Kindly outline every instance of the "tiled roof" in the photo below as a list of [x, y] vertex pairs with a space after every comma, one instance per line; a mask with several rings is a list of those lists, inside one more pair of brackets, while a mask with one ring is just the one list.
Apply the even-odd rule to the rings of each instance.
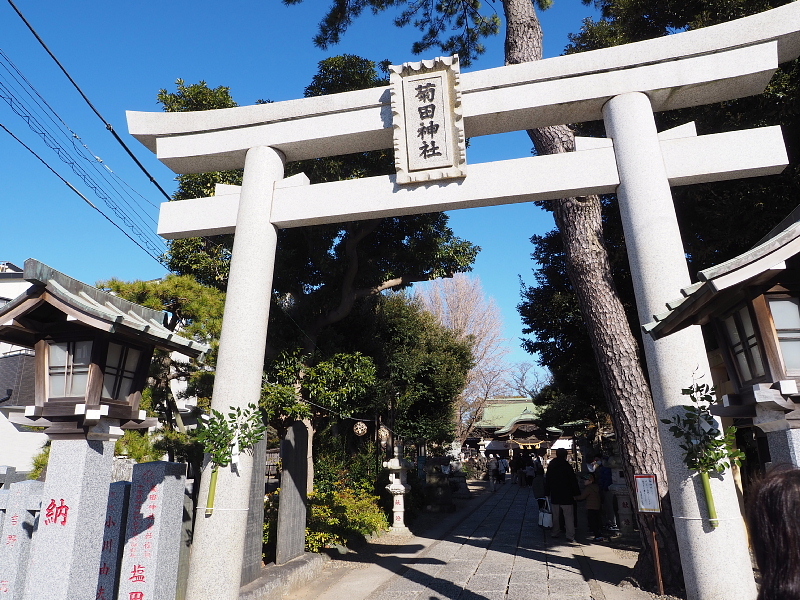
[[[699, 282], [681, 290], [682, 296], [666, 304], [666, 311], [653, 316], [654, 320], [642, 328], [657, 339], [691, 325], [707, 323], [719, 310], [724, 299], [730, 292], [744, 287], [768, 282], [786, 268], [785, 261], [800, 253], [800, 222], [793, 222], [784, 229], [773, 233], [754, 248], [730, 260], [699, 272], [698, 276]], [[720, 296], [722, 291], [727, 291], [726, 295]]]
[[13, 318], [30, 310], [31, 300], [44, 298], [63, 312], [67, 312], [69, 320], [81, 321], [90, 326], [112, 332], [125, 332], [149, 339], [156, 346], [194, 356], [205, 352], [210, 348], [205, 344], [179, 335], [163, 326], [166, 314], [131, 302], [74, 279], [34, 259], [25, 261], [24, 278], [32, 284], [27, 291], [0, 308], [0, 339], [4, 330], [14, 329]]
[[540, 409], [536, 406], [528, 399], [519, 398], [507, 400], [490, 404], [485, 407], [482, 420], [475, 424], [476, 428], [490, 429], [494, 428], [498, 428], [497, 434], [507, 429], [509, 430], [504, 433], [508, 433], [515, 423], [522, 417], [522, 421], [530, 422], [537, 416]]

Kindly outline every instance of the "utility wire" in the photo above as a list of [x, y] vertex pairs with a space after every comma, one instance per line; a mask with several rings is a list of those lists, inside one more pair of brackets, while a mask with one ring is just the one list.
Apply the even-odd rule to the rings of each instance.
[[97, 116], [104, 124], [106, 128], [148, 178], [169, 201], [171, 197], [160, 185], [156, 180], [147, 170], [116, 132], [111, 124], [102, 116], [65, 68], [45, 43], [12, 0], [8, 0], [9, 3], [25, 24], [40, 44], [55, 62], [67, 78], [72, 84], [87, 104]]
[[[116, 132], [113, 127], [102, 115], [85, 94], [77, 83], [39, 35], [12, 0], [8, 0], [8, 2], [37, 40], [43, 48], [54, 61], [91, 109], [104, 124], [106, 129], [110, 131], [116, 140], [141, 170], [163, 195], [168, 201], [172, 200], [171, 196], [165, 191], [151, 174], [147, 170]], [[202, 236], [205, 241], [213, 246], [220, 246], [207, 236]]]
[[5, 100], [16, 114], [23, 118], [32, 130], [40, 136], [47, 146], [55, 152], [63, 162], [69, 165], [73, 172], [81, 178], [106, 204], [141, 241], [150, 248], [148, 254], [161, 252], [158, 246], [146, 238], [144, 231], [118, 206], [107, 192], [77, 163], [75, 158], [59, 144], [50, 132], [46, 130], [30, 111], [15, 98], [1, 82], [0, 85], [0, 99]]
[[92, 208], [98, 212], [115, 227], [120, 230], [123, 234], [158, 263], [162, 265], [162, 261], [143, 246], [116, 223], [106, 215], [77, 189], [68, 181], [57, 172], [31, 148], [28, 146], [1, 123], [0, 127], [14, 139], [30, 152], [36, 158], [74, 192], [79, 196]]
[[[140, 217], [154, 225], [156, 221], [152, 216], [138, 206], [138, 202], [128, 190], [119, 191], [117, 183], [121, 183], [130, 190], [132, 189], [107, 166], [102, 159], [94, 154], [91, 150], [39, 93], [4, 52], [0, 49], [0, 65], [10, 74], [10, 79], [6, 78], [7, 86], [2, 83], [3, 75], [0, 71], [0, 98], [6, 101], [9, 105], [47, 145], [57, 153], [87, 185], [116, 212], [124, 210], [114, 204], [110, 196], [117, 196], [119, 200]], [[100, 177], [106, 181], [111, 190], [106, 189], [89, 177], [88, 173], [77, 165], [77, 158], [91, 165]], [[32, 105], [27, 104], [21, 95], [16, 97], [12, 88], [15, 86], [32, 100]], [[64, 148], [54, 139], [59, 135], [65, 142]], [[70, 147], [75, 150], [72, 160], [66, 159], [70, 154]], [[43, 116], [44, 122], [34, 116], [35, 111]], [[143, 223], [144, 229], [149, 231], [152, 227]], [[54, 125], [54, 129], [47, 126], [47, 120]], [[124, 221], [128, 215], [117, 214]], [[126, 194], [135, 205], [125, 199]], [[145, 200], [149, 204], [155, 208], [153, 204]], [[135, 194], [144, 199], [139, 193]]]
[[[102, 115], [93, 104], [54, 54], [39, 35], [12, 0], [8, 0], [9, 3], [43, 48], [54, 61], [91, 109], [104, 124], [107, 130], [109, 130], [117, 141], [142, 171], [164, 196], [168, 201], [172, 200], [171, 196], [166, 192], [142, 164], [116, 132], [113, 127]], [[206, 236], [202, 236], [205, 241], [213, 246], [218, 246], [218, 244]]]
[[[69, 132], [69, 141], [75, 146], [74, 140], [78, 140], [80, 146], [86, 150], [96, 162], [100, 163], [114, 178], [145, 202], [156, 209], [159, 206], [146, 198], [121, 178], [99, 157], [95, 155], [76, 132], [72, 130], [69, 126], [14, 63], [4, 51], [0, 48], [0, 62], [23, 91], [32, 99], [34, 103], [40, 103], [47, 107], [48, 111], [42, 111], [52, 123], [58, 127], [58, 125], [55, 121], [56, 118], [65, 130]], [[29, 92], [32, 91], [36, 98]]]

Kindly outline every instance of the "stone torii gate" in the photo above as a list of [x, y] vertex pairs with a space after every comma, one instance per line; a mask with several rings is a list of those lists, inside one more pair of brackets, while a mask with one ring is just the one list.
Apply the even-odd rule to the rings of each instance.
[[[312, 185], [302, 175], [283, 180], [283, 162], [393, 147], [394, 122], [390, 90], [379, 88], [283, 102], [194, 113], [128, 113], [129, 131], [178, 174], [244, 168], [243, 186], [219, 186], [215, 197], [162, 204], [158, 233], [168, 239], [235, 232], [227, 298], [212, 407], [220, 411], [258, 401], [278, 228], [612, 192], [618, 195], [641, 323], [645, 323], [690, 282], [669, 186], [779, 173], [788, 162], [780, 129], [773, 127], [697, 136], [691, 124], [658, 134], [652, 113], [761, 94], [779, 64], [800, 56], [800, 1], [760, 14], [704, 29], [591, 52], [461, 74], [459, 114], [467, 137], [553, 125], [603, 119], [609, 139], [578, 139], [573, 153], [463, 166], [465, 177], [400, 184], [396, 175]], [[744, 526], [731, 476], [711, 481], [721, 526], [711, 529], [698, 480], [684, 467], [677, 441], [664, 429], [661, 435], [688, 597], [692, 600], [751, 600], [756, 594]], [[252, 463], [245, 456], [236, 472], [221, 468], [214, 516], [197, 519], [187, 598], [191, 600], [234, 600], [238, 593]], [[680, 391], [697, 374], [709, 373], [700, 328], [692, 327], [665, 339], [644, 341], [655, 409], [660, 418], [673, 416], [683, 401]], [[209, 486], [204, 477], [202, 498]]]

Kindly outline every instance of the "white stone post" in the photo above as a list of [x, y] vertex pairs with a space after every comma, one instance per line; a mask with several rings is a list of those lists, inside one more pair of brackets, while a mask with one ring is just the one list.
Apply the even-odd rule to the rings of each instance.
[[[678, 296], [680, 289], [691, 283], [649, 98], [644, 93], [629, 93], [614, 97], [602, 108], [607, 135], [613, 140], [620, 181], [617, 191], [640, 321], [644, 323], [652, 321], [652, 316], [665, 310], [665, 303]], [[732, 475], [728, 471], [722, 480], [712, 478], [712, 488], [720, 521], [719, 528], [711, 528], [700, 479], [686, 468], [678, 442], [664, 424], [659, 423], [686, 589], [689, 600], [752, 600], [757, 596], [743, 519], [740, 512]], [[700, 327], [694, 326], [656, 341], [644, 335], [644, 346], [656, 414], [659, 419], [673, 417], [688, 400], [680, 390], [691, 385], [693, 377], [703, 376], [702, 382], [712, 383]]]
[[391, 531], [394, 533], [406, 533], [409, 531], [404, 522], [404, 514], [405, 510], [404, 501], [404, 497], [412, 487], [406, 483], [407, 477], [407, 472], [412, 465], [403, 457], [400, 447], [394, 446], [394, 457], [387, 461], [383, 461], [383, 467], [389, 469], [389, 479], [390, 483], [385, 487], [392, 496], [393, 502], [393, 518]]
[[[275, 181], [283, 178], [284, 156], [278, 151], [268, 147], [255, 147], [247, 152], [234, 241], [212, 403], [212, 408], [226, 415], [231, 407], [243, 407], [259, 401], [263, 368], [277, 239], [277, 228], [270, 221]], [[263, 511], [263, 506], [249, 507], [249, 494], [252, 465], [251, 456], [242, 453], [237, 468], [219, 467], [214, 513], [205, 517], [205, 503], [208, 496], [210, 468], [206, 467], [202, 478], [190, 565], [187, 600], [237, 600], [239, 592], [248, 509]]]
[[52, 441], [38, 522], [32, 539], [25, 591], [22, 597], [26, 600], [71, 600], [79, 598], [96, 598], [113, 459], [114, 441], [106, 441], [79, 439], [56, 439]]

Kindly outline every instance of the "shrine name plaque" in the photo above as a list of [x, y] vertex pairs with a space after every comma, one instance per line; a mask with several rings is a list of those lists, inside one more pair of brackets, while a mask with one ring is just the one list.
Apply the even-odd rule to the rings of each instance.
[[458, 56], [454, 56], [390, 66], [391, 99], [397, 184], [403, 184], [465, 177], [466, 152], [459, 86], [460, 74]]

